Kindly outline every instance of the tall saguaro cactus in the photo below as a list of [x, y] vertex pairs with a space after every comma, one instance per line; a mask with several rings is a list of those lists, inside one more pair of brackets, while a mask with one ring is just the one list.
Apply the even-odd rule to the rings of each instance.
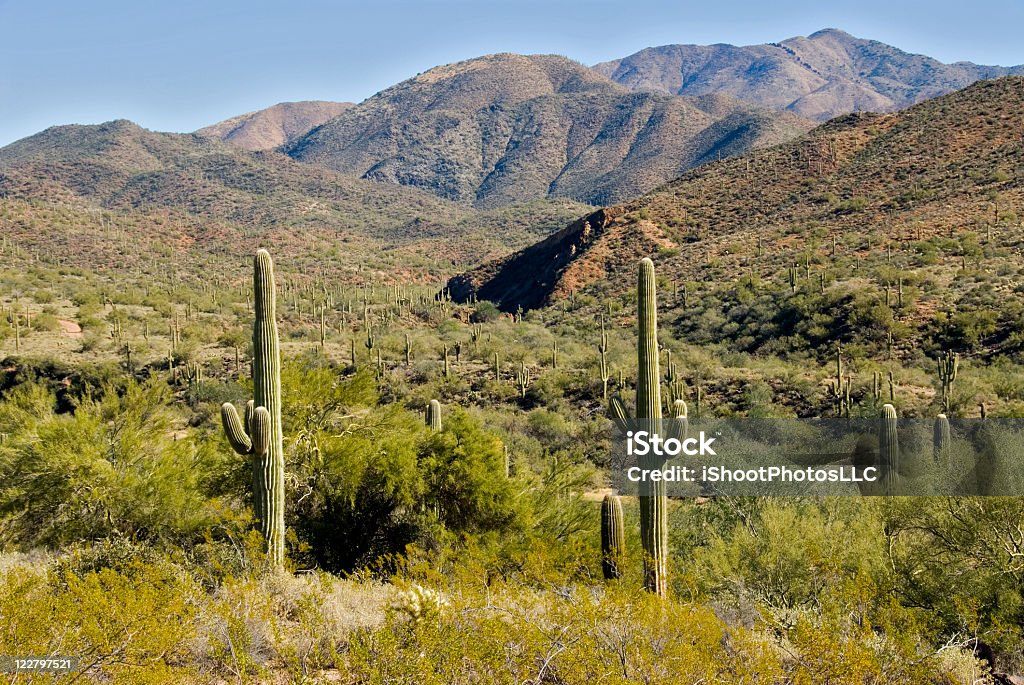
[[601, 513], [601, 541], [603, 577], [607, 580], [614, 580], [621, 577], [621, 570], [620, 566], [625, 550], [625, 541], [624, 520], [620, 497], [610, 493], [603, 498]]
[[[638, 272], [638, 338], [637, 351], [638, 367], [636, 405], [636, 428], [653, 434], [660, 432], [662, 419], [657, 321], [656, 286], [653, 262], [647, 258], [640, 260]], [[667, 499], [665, 481], [653, 482], [646, 479], [639, 484], [641, 539], [644, 552], [644, 588], [663, 598], [667, 593]], [[610, 401], [610, 414], [622, 428], [627, 427], [626, 412], [620, 397], [614, 396]], [[652, 454], [640, 458], [640, 467], [644, 469], [659, 469], [663, 467], [663, 458]]]
[[222, 420], [227, 437], [236, 453], [253, 456], [253, 478], [254, 510], [266, 543], [268, 557], [275, 564], [282, 564], [284, 559], [284, 469], [283, 436], [281, 413], [281, 394], [279, 337], [276, 321], [276, 295], [272, 259], [267, 251], [260, 249], [254, 258], [254, 281], [253, 372], [254, 398], [247, 405], [244, 427], [233, 404], [222, 404]]

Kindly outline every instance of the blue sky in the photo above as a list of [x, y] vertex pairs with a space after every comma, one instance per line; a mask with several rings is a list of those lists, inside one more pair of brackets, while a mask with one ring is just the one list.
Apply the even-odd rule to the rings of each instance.
[[82, 2], [0, 0], [0, 146], [55, 124], [92, 123], [125, 117], [154, 130], [188, 131], [225, 118], [287, 100], [317, 99], [359, 101], [386, 87], [434, 66], [493, 52], [558, 53], [588, 64], [630, 54], [644, 47], [673, 43], [762, 43], [833, 27], [947, 61], [963, 60], [1004, 65], [1024, 63], [1024, 43], [1018, 35], [1024, 21], [1022, 0], [901, 2], [897, 0], [707, 0], [703, 2], [636, 0], [387, 0], [359, 2], [293, 2], [192, 0], [158, 3], [121, 0]]

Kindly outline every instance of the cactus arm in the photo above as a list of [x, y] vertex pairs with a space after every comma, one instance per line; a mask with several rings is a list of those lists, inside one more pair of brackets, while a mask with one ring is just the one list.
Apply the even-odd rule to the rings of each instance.
[[611, 418], [622, 433], [626, 433], [628, 429], [629, 421], [626, 409], [621, 399], [618, 395], [613, 395], [609, 401], [609, 413]]
[[243, 426], [236, 409], [233, 404], [226, 402], [221, 406], [221, 416], [225, 434], [233, 449], [240, 455], [246, 455], [251, 453], [252, 449], [252, 441]]
[[251, 453], [258, 456], [264, 455], [268, 450], [270, 446], [270, 436], [271, 416], [268, 410], [263, 407], [259, 407], [254, 410], [251, 425]]

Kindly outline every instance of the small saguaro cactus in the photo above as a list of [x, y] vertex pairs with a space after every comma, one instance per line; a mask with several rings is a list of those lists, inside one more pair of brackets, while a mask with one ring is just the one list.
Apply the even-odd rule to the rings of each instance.
[[681, 399], [675, 399], [672, 405], [671, 412], [672, 416], [671, 429], [671, 436], [681, 441], [687, 437], [689, 428], [688, 413], [688, 408], [686, 402]]
[[941, 413], [936, 416], [933, 427], [933, 454], [936, 460], [941, 459], [948, 455], [948, 451], [951, 444], [951, 432], [950, 423], [946, 414]]
[[[638, 271], [638, 319], [636, 415], [637, 428], [656, 434], [661, 430], [660, 421], [662, 417], [657, 322], [656, 285], [653, 262], [647, 258], [640, 260]], [[641, 537], [644, 553], [644, 588], [662, 597], [667, 596], [667, 560], [668, 556], [667, 523], [667, 501], [665, 481], [654, 482], [646, 479], [640, 482], [639, 492]], [[624, 432], [629, 428], [626, 410], [621, 398], [617, 395], [610, 398], [609, 413]], [[660, 469], [663, 465], [662, 456], [648, 455], [640, 458], [640, 467], [644, 469]]]
[[280, 565], [284, 560], [284, 459], [281, 411], [281, 393], [279, 336], [276, 321], [276, 295], [272, 260], [268, 252], [260, 249], [254, 258], [254, 277], [253, 376], [254, 398], [247, 405], [244, 426], [233, 404], [224, 402], [221, 413], [225, 432], [232, 447], [238, 454], [253, 456], [253, 478], [254, 512], [265, 540], [268, 557], [273, 564]]
[[525, 399], [527, 391], [531, 382], [531, 378], [530, 371], [526, 365], [525, 361], [522, 361], [520, 369], [516, 375], [516, 381], [519, 388], [521, 397]]
[[622, 572], [621, 567], [625, 550], [625, 536], [623, 511], [620, 497], [610, 493], [603, 498], [601, 513], [601, 544], [603, 576], [607, 580], [614, 580], [620, 578]]
[[437, 399], [432, 399], [427, 406], [425, 412], [425, 423], [433, 432], [439, 432], [442, 430], [441, 407], [440, 403]]
[[411, 340], [409, 334], [405, 334], [405, 345], [404, 349], [405, 359], [405, 365], [408, 367], [411, 363], [412, 345]]
[[605, 329], [603, 317], [602, 319], [601, 334], [601, 339], [598, 348], [600, 364], [600, 375], [602, 382], [602, 399], [606, 401], [608, 396], [608, 383], [610, 376], [607, 360], [607, 355], [609, 347], [607, 333]]
[[880, 474], [883, 480], [885, 494], [890, 495], [895, 493], [897, 481], [899, 474], [899, 446], [897, 428], [897, 415], [895, 407], [890, 404], [885, 404], [882, 408], [879, 420], [879, 462]]
[[940, 383], [941, 391], [941, 400], [944, 413], [949, 413], [953, 384], [957, 376], [959, 364], [959, 354], [947, 349], [940, 357], [937, 363], [937, 372]]

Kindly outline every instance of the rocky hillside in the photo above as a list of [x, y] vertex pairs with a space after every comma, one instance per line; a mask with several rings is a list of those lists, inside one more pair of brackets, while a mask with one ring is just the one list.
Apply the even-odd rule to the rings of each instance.
[[790, 114], [779, 115], [721, 95], [685, 99], [658, 93], [635, 93], [564, 57], [499, 54], [438, 67], [388, 89], [351, 108], [286, 148], [295, 159], [372, 180], [419, 188], [450, 200], [482, 207], [498, 207], [533, 198], [556, 197], [601, 204], [624, 200], [652, 189], [701, 163], [787, 140], [811, 127], [808, 122]]
[[[202, 230], [189, 230], [191, 236], [219, 234], [225, 241], [216, 244], [216, 249], [246, 250], [263, 235], [283, 235], [293, 242], [331, 238], [335, 246], [352, 243], [361, 249], [351, 260], [358, 263], [359, 255], [391, 247], [415, 246], [421, 254], [438, 255], [437, 243], [447, 244], [445, 259], [480, 261], [481, 254], [501, 254], [535, 240], [590, 208], [579, 203], [545, 201], [521, 204], [501, 212], [484, 212], [465, 207], [418, 189], [373, 182], [299, 163], [279, 152], [249, 152], [217, 140], [196, 135], [151, 132], [125, 120], [98, 125], [54, 127], [0, 149], [0, 198], [65, 207], [77, 211], [140, 212], [146, 216], [133, 224], [147, 223], [156, 212], [183, 226], [202, 226]], [[27, 231], [24, 240], [41, 240], [40, 236]], [[50, 236], [56, 245], [61, 242], [60, 236]]]
[[[904, 269], [909, 284], [911, 268], [929, 272], [930, 301], [920, 315], [933, 313], [972, 292], [956, 274], [982, 266], [998, 283], [979, 284], [1003, 298], [1007, 311], [1021, 293], [1020, 249], [1024, 242], [1024, 77], [1010, 77], [978, 84], [894, 114], [854, 114], [828, 122], [796, 141], [702, 167], [635, 201], [607, 208], [576, 222], [539, 244], [455, 278], [449, 284], [458, 300], [474, 295], [495, 300], [507, 311], [546, 305], [575, 291], [606, 295], [627, 289], [636, 256], [654, 256], [661, 274], [680, 283], [736, 284], [751, 279], [781, 287], [790, 280], [795, 263], [798, 281], [820, 278], [870, 284], [879, 292], [885, 284], [895, 287], [897, 270]], [[882, 271], [857, 271], [874, 260]]]
[[198, 130], [194, 133], [200, 136], [219, 139], [241, 148], [252, 151], [271, 150], [293, 142], [313, 129], [351, 107], [353, 103], [320, 101], [282, 102], [265, 109], [240, 115]]
[[649, 48], [624, 58], [595, 65], [595, 69], [633, 90], [685, 95], [726, 94], [771, 109], [788, 111], [820, 121], [854, 111], [890, 112], [962, 88], [978, 80], [1024, 73], [1024, 66], [1010, 67], [984, 66], [966, 62], [944, 64], [927, 56], [910, 54], [878, 41], [860, 39], [836, 29], [826, 29], [805, 37], [794, 37], [778, 43], [737, 47], [732, 45], [671, 45]]

